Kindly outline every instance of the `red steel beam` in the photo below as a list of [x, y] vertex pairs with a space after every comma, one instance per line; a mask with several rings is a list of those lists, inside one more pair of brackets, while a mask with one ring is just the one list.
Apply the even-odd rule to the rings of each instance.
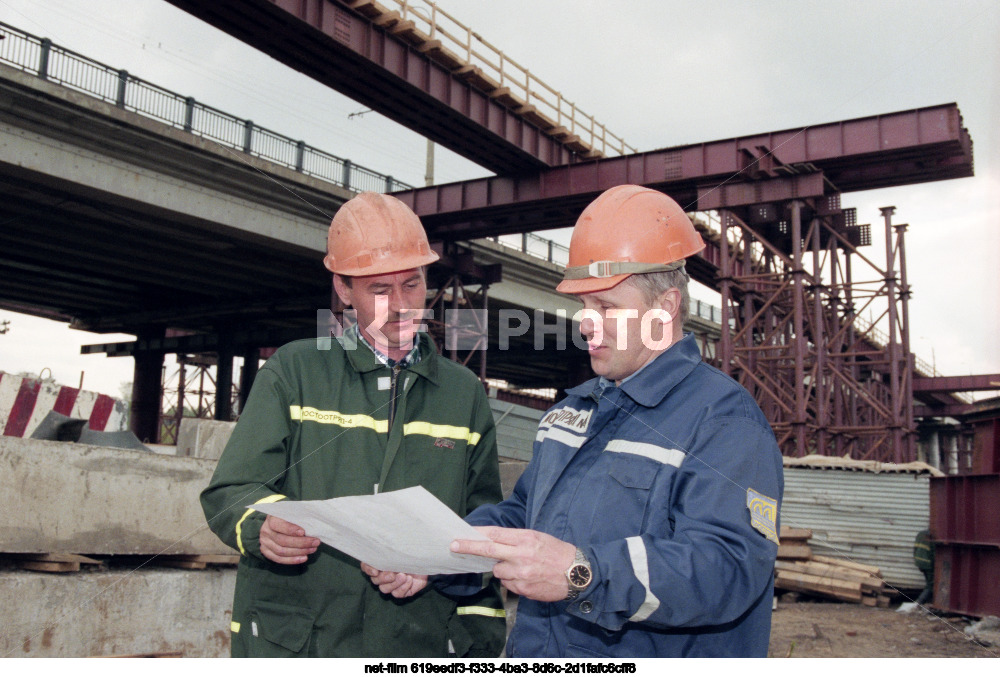
[[[494, 177], [416, 189], [395, 194], [418, 213], [433, 236], [455, 239], [520, 232], [571, 225], [584, 206], [604, 189], [623, 183], [645, 184], [670, 194], [686, 209], [713, 208], [720, 197], [712, 188], [766, 178], [788, 178], [799, 174], [821, 172], [834, 193], [972, 176], [972, 144], [957, 105], [952, 103], [876, 116], [589, 161], [515, 176]], [[699, 203], [699, 197], [709, 198], [705, 207]]]
[[716, 210], [787, 201], [796, 199], [819, 198], [827, 192], [824, 174], [817, 172], [792, 176], [771, 178], [753, 181], [725, 182], [718, 184], [711, 184], [699, 188], [697, 206], [700, 211]]
[[944, 393], [995, 390], [1000, 390], [1000, 374], [990, 374], [986, 375], [952, 376], [928, 377], [913, 377], [913, 393]]
[[542, 133], [538, 127], [438, 63], [406, 41], [335, 0], [168, 0], [170, 3], [245, 42], [293, 68], [342, 93], [488, 169], [500, 173], [515, 173], [573, 162], [578, 156], [558, 139]]
[[950, 404], [937, 406], [918, 405], [914, 404], [914, 418], [918, 419], [932, 417], [945, 417], [960, 418], [976, 412], [971, 404]]

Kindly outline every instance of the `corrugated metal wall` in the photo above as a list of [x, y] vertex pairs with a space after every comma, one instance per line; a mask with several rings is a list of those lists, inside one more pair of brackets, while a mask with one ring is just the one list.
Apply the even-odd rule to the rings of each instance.
[[781, 522], [783, 526], [812, 529], [813, 536], [809, 543], [814, 553], [852, 560], [879, 567], [886, 582], [898, 589], [919, 589], [924, 587], [925, 579], [913, 562], [913, 547], [916, 533], [929, 526], [929, 476], [909, 473], [876, 473], [855, 471], [786, 467], [784, 497], [781, 509]]
[[532, 447], [537, 431], [538, 424], [545, 411], [490, 398], [489, 401], [497, 426], [498, 455], [502, 458], [514, 459], [528, 462], [531, 458]]

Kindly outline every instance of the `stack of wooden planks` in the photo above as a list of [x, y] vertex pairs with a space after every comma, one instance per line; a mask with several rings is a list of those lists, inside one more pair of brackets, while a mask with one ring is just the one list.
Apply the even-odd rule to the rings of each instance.
[[778, 560], [775, 564], [775, 588], [804, 593], [872, 606], [887, 607], [891, 601], [890, 595], [877, 567], [837, 558], [813, 554], [808, 542], [812, 535], [811, 530], [781, 527]]
[[172, 556], [166, 555], [157, 557], [154, 562], [156, 565], [187, 569], [206, 569], [208, 565], [234, 566], [239, 564], [240, 555], [178, 555]]
[[782, 526], [780, 530], [779, 539], [779, 545], [777, 558], [780, 560], [809, 560], [812, 556], [812, 552], [811, 548], [808, 544], [808, 540], [812, 537], [812, 531], [808, 529], [794, 528]]
[[30, 554], [19, 554], [5, 555], [15, 560], [21, 569], [51, 573], [79, 572], [82, 564], [90, 567], [104, 564], [101, 560], [94, 559], [81, 555], [69, 553], [34, 553]]
[[[0, 554], [0, 563], [7, 559], [11, 560], [21, 569], [51, 573], [80, 572], [82, 565], [90, 570], [114, 561], [116, 557], [106, 557], [100, 560], [73, 553], [35, 553], [13, 554]], [[205, 569], [209, 566], [237, 566], [240, 558], [239, 554], [227, 555], [211, 554], [213, 555], [164, 555], [152, 557], [133, 556], [133, 559], [145, 560], [140, 566], [145, 567], [149, 565], [188, 569]]]

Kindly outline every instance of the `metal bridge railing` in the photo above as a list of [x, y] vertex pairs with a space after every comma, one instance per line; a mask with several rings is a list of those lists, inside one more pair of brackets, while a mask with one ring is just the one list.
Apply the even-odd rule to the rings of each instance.
[[563, 266], [568, 264], [568, 247], [532, 233], [513, 234], [488, 238], [494, 242], [537, 258]]
[[515, 99], [536, 109], [546, 120], [576, 136], [589, 147], [605, 155], [635, 153], [636, 149], [578, 108], [576, 104], [564, 98], [561, 93], [540, 80], [526, 68], [512, 59], [477, 33], [440, 8], [431, 0], [382, 0], [388, 5], [395, 5], [403, 21], [409, 21], [431, 41], [440, 41], [442, 48], [469, 66], [475, 67], [499, 89], [508, 88]]
[[721, 309], [717, 307], [697, 299], [691, 299], [689, 311], [690, 314], [717, 324], [721, 325]]
[[412, 186], [306, 144], [256, 125], [252, 121], [239, 118], [131, 75], [126, 70], [116, 69], [4, 23], [0, 21], [0, 61], [49, 81], [97, 98], [114, 105], [226, 146], [338, 185], [352, 191], [388, 192], [411, 189]]

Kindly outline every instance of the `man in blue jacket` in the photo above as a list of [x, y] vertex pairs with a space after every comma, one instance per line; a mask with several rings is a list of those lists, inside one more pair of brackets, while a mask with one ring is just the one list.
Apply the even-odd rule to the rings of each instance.
[[[683, 210], [667, 195], [640, 186], [617, 186], [600, 195], [579, 217], [571, 240], [569, 266], [557, 290], [579, 296], [584, 305], [580, 324], [597, 377], [573, 389], [541, 419], [531, 462], [507, 501], [479, 507], [465, 518], [491, 541], [456, 541], [452, 550], [499, 559], [493, 574], [520, 597], [515, 624], [506, 648], [509, 657], [766, 656], [769, 639], [779, 508], [783, 486], [781, 455], [768, 422], [746, 389], [702, 361], [693, 335], [683, 336], [682, 326], [688, 307], [686, 260], [705, 246]], [[382, 574], [383, 591], [414, 590], [413, 576]]]

